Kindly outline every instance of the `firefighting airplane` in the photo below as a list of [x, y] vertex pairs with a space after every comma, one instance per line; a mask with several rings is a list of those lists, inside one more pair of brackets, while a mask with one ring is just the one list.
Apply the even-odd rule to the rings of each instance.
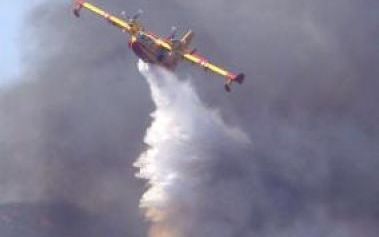
[[125, 21], [83, 0], [75, 0], [74, 5], [73, 12], [76, 17], [80, 17], [80, 10], [84, 8], [102, 17], [115, 26], [121, 29], [122, 31], [130, 34], [129, 46], [137, 56], [147, 63], [160, 65], [170, 70], [174, 70], [176, 67], [179, 61], [184, 60], [201, 67], [205, 70], [211, 71], [225, 78], [225, 90], [228, 92], [232, 91], [230, 87], [233, 82], [236, 82], [240, 84], [244, 81], [244, 74], [242, 73], [237, 75], [230, 72], [211, 63], [207, 60], [196, 53], [196, 49], [190, 49], [189, 47], [194, 35], [194, 33], [190, 30], [180, 39], [175, 39], [176, 29], [173, 29], [173, 31], [169, 37], [165, 38], [160, 37], [150, 32], [145, 31], [144, 28], [137, 20], [143, 12], [140, 11], [132, 17]]

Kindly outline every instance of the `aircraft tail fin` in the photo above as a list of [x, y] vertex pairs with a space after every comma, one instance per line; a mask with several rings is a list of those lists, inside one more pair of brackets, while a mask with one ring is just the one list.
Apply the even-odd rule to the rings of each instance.
[[186, 48], [190, 45], [192, 41], [194, 36], [194, 32], [192, 30], [188, 30], [190, 31], [186, 31], [188, 32], [182, 37], [181, 42], [184, 47], [185, 48]]

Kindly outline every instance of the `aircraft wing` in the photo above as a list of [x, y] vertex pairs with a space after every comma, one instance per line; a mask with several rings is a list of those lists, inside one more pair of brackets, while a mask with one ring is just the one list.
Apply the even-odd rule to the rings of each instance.
[[197, 65], [201, 67], [205, 70], [208, 70], [225, 78], [226, 78], [225, 89], [226, 91], [230, 92], [230, 85], [234, 82], [238, 82], [236, 83], [242, 84], [242, 83], [244, 79], [244, 74], [240, 74], [236, 75], [218, 66], [211, 63], [206, 59], [198, 55], [189, 53], [185, 53], [184, 55], [183, 53], [183, 58], [189, 62]]
[[[206, 59], [196, 54], [188, 52], [180, 52], [183, 59], [193, 64], [197, 65], [201, 67], [205, 70], [208, 70], [212, 72], [225, 78], [226, 78], [225, 89], [225, 90], [229, 92], [231, 91], [230, 87], [233, 82], [237, 82], [238, 84], [242, 84], [244, 80], [245, 74], [241, 73], [237, 75], [230, 72], [216, 65], [211, 63]], [[175, 51], [169, 42], [158, 37], [157, 36], [155, 42], [158, 46], [159, 45], [169, 51]]]
[[[208, 70], [225, 78], [226, 78], [225, 88], [229, 93], [230, 89], [230, 85], [234, 82], [242, 84], [244, 77], [242, 73], [237, 75], [230, 72], [224, 69], [209, 62], [209, 61], [202, 57], [186, 50], [178, 51], [183, 59], [187, 61], [197, 65], [201, 67], [205, 70]], [[137, 24], [131, 24], [89, 3], [84, 0], [75, 0], [73, 12], [78, 18], [80, 15], [80, 9], [84, 8], [102, 17], [108, 21], [113, 25], [119, 28], [124, 31], [134, 35], [143, 28]], [[155, 36], [155, 43], [160, 46], [171, 52], [176, 51], [171, 43], [166, 40], [159, 37]]]
[[132, 26], [123, 20], [117, 17], [116, 17], [109, 13], [89, 3], [84, 0], [75, 0], [75, 4], [73, 12], [74, 12], [75, 16], [79, 17], [80, 15], [80, 11], [83, 7], [84, 8], [102, 17], [108, 21], [113, 25], [119, 28], [124, 31], [131, 33], [132, 27]]

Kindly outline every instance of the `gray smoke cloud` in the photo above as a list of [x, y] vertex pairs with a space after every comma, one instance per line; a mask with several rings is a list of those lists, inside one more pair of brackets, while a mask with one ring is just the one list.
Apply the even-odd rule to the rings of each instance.
[[[355, 1], [307, 1], [287, 0], [279, 2], [271, 0], [208, 1], [130, 1], [113, 0], [93, 2], [114, 12], [125, 10], [129, 12], [142, 8], [147, 12], [143, 20], [147, 28], [162, 34], [168, 33], [172, 24], [180, 28], [191, 27], [198, 34], [194, 45], [214, 62], [247, 73], [246, 83], [229, 95], [223, 94], [221, 81], [208, 79], [215, 77], [189, 66], [180, 66], [179, 75], [192, 74], [194, 86], [204, 104], [217, 109], [224, 120], [244, 131], [254, 141], [250, 150], [236, 150], [231, 146], [232, 153], [223, 153], [224, 147], [215, 148], [217, 155], [212, 161], [198, 164], [202, 171], [196, 179], [204, 181], [194, 188], [197, 205], [187, 212], [176, 213], [175, 219], [192, 223], [183, 234], [190, 236], [378, 236], [377, 224], [379, 216], [378, 160], [379, 148], [378, 70], [379, 56], [377, 43], [379, 22], [377, 11], [379, 3], [373, 0]], [[2, 203], [57, 199], [72, 202], [87, 210], [102, 214], [128, 236], [146, 236], [146, 230], [138, 209], [138, 201], [143, 192], [143, 183], [135, 179], [132, 164], [145, 147], [143, 141], [144, 133], [150, 122], [149, 114], [153, 109], [147, 85], [134, 66], [136, 59], [128, 49], [124, 35], [86, 12], [80, 21], [71, 16], [69, 2], [48, 2], [32, 10], [25, 26], [25, 40], [20, 43], [24, 49], [24, 83], [0, 94], [0, 198]]]

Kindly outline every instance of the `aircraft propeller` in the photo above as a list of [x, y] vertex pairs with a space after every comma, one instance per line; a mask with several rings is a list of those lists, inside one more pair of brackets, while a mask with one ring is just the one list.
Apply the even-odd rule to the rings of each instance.
[[139, 9], [131, 18], [130, 16], [128, 20], [131, 22], [134, 22], [144, 13], [142, 9]]
[[172, 26], [171, 28], [171, 32], [168, 38], [170, 40], [174, 40], [176, 38], [177, 34], [177, 27], [176, 26]]

